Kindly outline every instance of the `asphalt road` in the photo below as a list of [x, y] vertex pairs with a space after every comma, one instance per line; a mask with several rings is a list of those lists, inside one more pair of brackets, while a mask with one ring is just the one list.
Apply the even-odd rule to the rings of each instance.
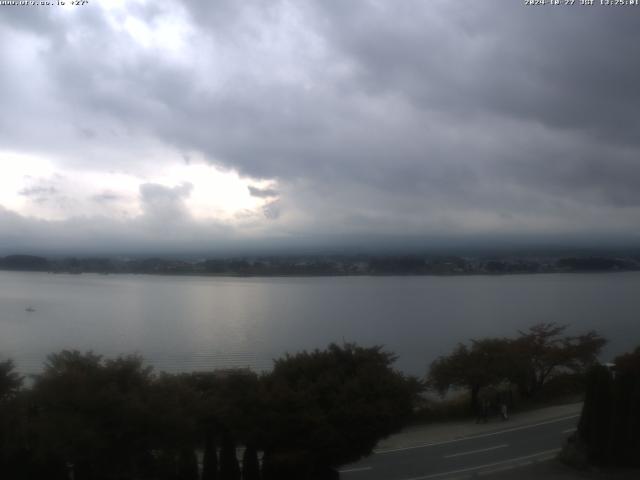
[[378, 452], [356, 463], [343, 467], [340, 471], [342, 480], [417, 480], [461, 478], [492, 473], [555, 457], [567, 436], [574, 430], [578, 420], [578, 415], [544, 421], [536, 424], [512, 427], [505, 423], [504, 428], [491, 432], [464, 438], [412, 447]]

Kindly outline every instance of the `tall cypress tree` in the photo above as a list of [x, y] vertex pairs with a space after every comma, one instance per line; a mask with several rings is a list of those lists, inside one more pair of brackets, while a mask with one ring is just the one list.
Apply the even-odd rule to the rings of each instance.
[[219, 478], [222, 480], [240, 480], [240, 470], [238, 460], [236, 454], [236, 447], [233, 438], [228, 431], [223, 435], [220, 456], [220, 474]]
[[600, 465], [605, 465], [609, 463], [609, 459], [611, 436], [612, 389], [612, 376], [610, 371], [605, 367], [600, 366], [596, 368], [593, 378], [595, 385], [593, 395], [591, 401], [593, 402], [592, 407], [590, 435], [588, 442], [588, 457], [592, 463]]
[[274, 466], [272, 458], [272, 454], [267, 450], [263, 455], [261, 473], [262, 480], [279, 480], [277, 473]]
[[242, 471], [242, 480], [260, 480], [260, 470], [259, 463], [257, 455], [257, 449], [252, 445], [250, 444], [246, 446], [243, 456]]
[[630, 395], [633, 385], [629, 376], [623, 372], [616, 375], [612, 388], [612, 410], [609, 449], [608, 456], [613, 464], [621, 464], [624, 460], [629, 442], [633, 439], [628, 430], [628, 419], [630, 414], [631, 406], [629, 405]]
[[595, 465], [606, 466], [624, 466], [631, 467], [640, 465], [640, 348], [634, 353], [621, 356], [616, 359], [615, 375], [604, 366], [594, 366], [588, 373], [585, 400], [578, 430], [579, 437], [586, 446], [586, 453], [589, 462]]
[[180, 450], [178, 460], [178, 471], [180, 480], [198, 480], [198, 471], [197, 458], [194, 449], [185, 447]]
[[203, 460], [202, 480], [218, 480], [218, 466], [217, 445], [215, 437], [212, 433], [207, 433], [205, 437], [205, 446]]

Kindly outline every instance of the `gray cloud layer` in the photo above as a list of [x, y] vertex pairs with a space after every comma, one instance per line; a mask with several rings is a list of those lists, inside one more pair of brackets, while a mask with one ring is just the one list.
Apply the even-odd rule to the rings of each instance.
[[[635, 60], [640, 43], [640, 9], [572, 6], [536, 8], [509, 1], [273, 1], [185, 1], [184, 6], [152, 4], [128, 6], [128, 14], [151, 28], [170, 18], [182, 18], [188, 24], [187, 49], [176, 55], [157, 46], [138, 47], [100, 8], [83, 8], [66, 17], [53, 10], [2, 9], [0, 41], [3, 62], [11, 67], [0, 76], [0, 100], [7, 113], [0, 118], [0, 148], [54, 154], [72, 166], [125, 170], [135, 163], [153, 169], [154, 159], [145, 154], [147, 146], [168, 146], [182, 152], [201, 152], [208, 160], [253, 177], [277, 179], [278, 190], [252, 188], [251, 196], [275, 199], [263, 209], [270, 222], [264, 235], [285, 242], [316, 235], [437, 237], [483, 235], [586, 239], [607, 236], [636, 242], [640, 210], [640, 135], [640, 64]], [[152, 224], [164, 216], [183, 219], [185, 232], [197, 229], [213, 242], [221, 235], [221, 228], [196, 224], [181, 202], [190, 189], [141, 185], [143, 217], [130, 225], [111, 225], [122, 239], [154, 242]], [[33, 224], [24, 235], [41, 236], [42, 224]], [[23, 57], [12, 51], [16, 41], [25, 46]], [[2, 222], [17, 222], [15, 214], [5, 211]], [[189, 247], [182, 236], [172, 245]], [[69, 221], [89, 225], [95, 218]]]

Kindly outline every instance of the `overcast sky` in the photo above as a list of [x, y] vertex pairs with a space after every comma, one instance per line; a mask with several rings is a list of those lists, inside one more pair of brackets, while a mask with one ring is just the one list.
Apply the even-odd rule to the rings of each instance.
[[640, 217], [640, 7], [570, 6], [525, 6], [523, 1], [229, 0], [140, 1], [92, 0], [85, 6], [0, 6], [0, 252], [73, 250], [92, 251], [219, 251], [246, 246], [372, 246], [386, 242], [431, 244], [447, 240], [472, 243], [478, 239], [595, 243], [605, 241], [638, 244]]

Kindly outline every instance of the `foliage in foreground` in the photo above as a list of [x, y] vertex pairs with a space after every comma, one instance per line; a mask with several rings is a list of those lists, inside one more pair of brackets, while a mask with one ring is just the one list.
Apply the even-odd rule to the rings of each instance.
[[640, 467], [640, 346], [634, 352], [619, 356], [615, 360], [613, 368], [598, 365], [591, 368], [588, 375], [586, 396], [577, 432], [572, 440], [576, 448], [581, 450], [589, 464], [603, 466]]
[[[392, 368], [395, 357], [378, 347], [365, 348], [347, 344], [285, 357], [276, 361], [273, 371], [260, 376], [248, 370], [222, 371], [174, 375], [156, 374], [136, 355], [107, 360], [90, 352], [64, 351], [50, 356], [31, 388], [20, 390], [22, 380], [9, 362], [0, 364], [0, 477], [18, 480], [35, 478], [89, 480], [210, 480], [295, 479], [335, 478], [335, 467], [370, 453], [379, 439], [401, 428], [411, 413], [420, 385], [415, 379], [407, 378]], [[236, 447], [244, 447], [243, 462], [239, 463]], [[203, 455], [200, 466], [195, 452]]]

